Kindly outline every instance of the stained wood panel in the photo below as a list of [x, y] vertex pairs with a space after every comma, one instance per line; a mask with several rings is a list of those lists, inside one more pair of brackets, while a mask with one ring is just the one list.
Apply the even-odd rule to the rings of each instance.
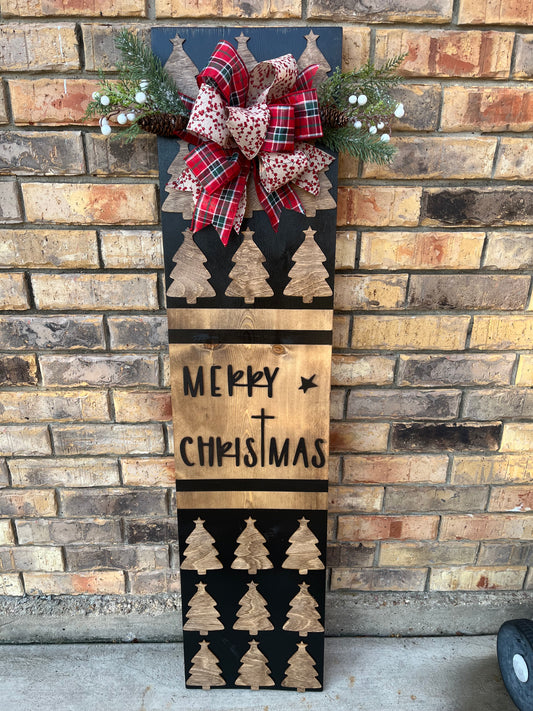
[[[188, 146], [169, 139], [158, 139], [168, 315], [178, 517], [184, 621], [185, 679], [188, 686], [200, 688], [272, 688], [302, 691], [319, 690], [323, 687], [325, 572], [331, 343], [336, 209], [336, 161], [319, 176], [321, 191], [317, 198], [297, 189], [307, 215], [283, 210], [277, 234], [273, 231], [251, 188], [242, 229], [224, 248], [212, 227], [192, 235], [188, 229], [192, 213], [191, 196], [171, 189], [183, 168]], [[185, 93], [196, 93], [195, 72], [205, 66], [220, 39], [234, 43], [249, 70], [258, 62], [291, 52], [301, 66], [318, 63], [317, 82], [342, 60], [340, 28], [169, 28], [153, 29], [153, 47]]]

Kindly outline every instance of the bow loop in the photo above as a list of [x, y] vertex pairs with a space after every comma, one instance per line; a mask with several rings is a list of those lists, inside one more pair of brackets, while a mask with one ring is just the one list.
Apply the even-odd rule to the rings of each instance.
[[207, 66], [197, 77], [197, 81], [200, 88], [206, 82], [216, 87], [228, 106], [244, 107], [246, 103], [246, 97], [249, 77], [247, 68], [234, 47], [223, 39], [217, 45]]
[[263, 144], [269, 126], [270, 118], [270, 112], [265, 103], [248, 108], [239, 108], [231, 107], [227, 110], [229, 115], [226, 125], [233, 138], [247, 159], [251, 160], [258, 154]]
[[283, 96], [292, 89], [297, 79], [298, 74], [298, 70], [296, 61], [292, 55], [288, 54], [275, 59], [263, 61], [256, 65], [251, 71], [249, 81], [247, 102], [250, 105], [261, 103], [272, 103]]
[[334, 158], [304, 141], [322, 136], [318, 99], [312, 82], [318, 67], [314, 64], [299, 73], [296, 60], [289, 54], [257, 64], [249, 74], [237, 51], [227, 41], [220, 41], [217, 45], [207, 66], [197, 78], [200, 89], [183, 136], [197, 144], [185, 158], [186, 166], [179, 179], [172, 186], [179, 190], [192, 192], [195, 206], [191, 226], [192, 233], [212, 224], [218, 232], [223, 243], [227, 245], [232, 229], [239, 231], [245, 214], [248, 180], [252, 174], [258, 199], [273, 227], [277, 231], [282, 208], [305, 212], [292, 184], [316, 195], [320, 187], [318, 173], [326, 168]]

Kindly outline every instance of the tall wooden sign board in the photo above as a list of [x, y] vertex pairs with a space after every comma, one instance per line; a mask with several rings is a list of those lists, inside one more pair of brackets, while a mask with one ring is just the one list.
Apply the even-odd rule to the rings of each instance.
[[[323, 653], [330, 375], [336, 206], [336, 161], [320, 177], [320, 197], [298, 192], [308, 215], [283, 210], [277, 234], [251, 194], [241, 234], [233, 234], [225, 248], [212, 226], [190, 235], [191, 202], [189, 196], [164, 187], [181, 172], [188, 147], [173, 139], [158, 139], [169, 330], [179, 536], [184, 620], [185, 676], [187, 686], [201, 688], [274, 688], [305, 691], [323, 688]], [[194, 97], [197, 90], [194, 76], [206, 65], [217, 43], [224, 38], [236, 47], [249, 69], [260, 61], [292, 53], [300, 67], [320, 63], [319, 77], [340, 64], [342, 35], [340, 28], [170, 28], [153, 29], [151, 44], [184, 93]]]

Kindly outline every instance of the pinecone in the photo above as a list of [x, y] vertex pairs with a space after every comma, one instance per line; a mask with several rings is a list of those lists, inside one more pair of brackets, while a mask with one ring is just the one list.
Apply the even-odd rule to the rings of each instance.
[[330, 128], [338, 128], [346, 126], [348, 123], [348, 118], [344, 112], [331, 105], [327, 105], [320, 108], [320, 116], [323, 127]]
[[171, 137], [177, 134], [176, 132], [185, 128], [189, 117], [165, 113], [155, 113], [140, 117], [137, 122], [141, 129], [149, 133], [164, 137]]

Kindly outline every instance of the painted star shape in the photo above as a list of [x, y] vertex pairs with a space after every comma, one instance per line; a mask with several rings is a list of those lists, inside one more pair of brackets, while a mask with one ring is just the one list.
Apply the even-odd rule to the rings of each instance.
[[302, 390], [303, 390], [304, 394], [306, 393], [308, 389], [314, 388], [319, 386], [314, 382], [313, 383], [315, 376], [316, 378], [316, 374], [314, 374], [309, 378], [305, 378], [301, 375], [301, 384], [299, 388], [297, 389]]

